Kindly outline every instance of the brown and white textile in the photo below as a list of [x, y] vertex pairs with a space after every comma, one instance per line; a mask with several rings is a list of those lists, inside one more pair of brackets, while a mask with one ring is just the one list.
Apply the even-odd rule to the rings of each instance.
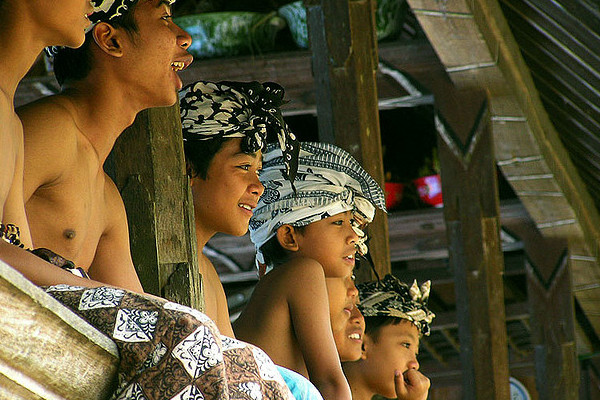
[[45, 287], [46, 292], [71, 309], [114, 341], [120, 351], [120, 360], [117, 389], [112, 398], [116, 400], [167, 400], [238, 399], [243, 400], [294, 399], [274, 364], [264, 352], [256, 347], [234, 339], [221, 336], [214, 323], [203, 313], [179, 304], [111, 287], [86, 288], [63, 285]]

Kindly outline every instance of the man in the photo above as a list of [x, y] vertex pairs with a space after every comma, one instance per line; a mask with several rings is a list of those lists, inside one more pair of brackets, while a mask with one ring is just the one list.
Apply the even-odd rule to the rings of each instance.
[[31, 247], [32, 243], [23, 200], [23, 132], [22, 125], [14, 110], [14, 96], [18, 85], [45, 46], [54, 45], [79, 47], [84, 41], [84, 31], [90, 22], [86, 16], [91, 10], [88, 0], [74, 0], [62, 2], [58, 5], [52, 1], [29, 2], [18, 0], [1, 0], [0, 5], [0, 50], [2, 54], [0, 61], [0, 171], [0, 240], [0, 259], [29, 276], [40, 270], [37, 283], [42, 284], [49, 284], [57, 275], [81, 283], [78, 278], [46, 262], [26, 251], [21, 247]]
[[350, 385], [354, 400], [369, 400], [376, 394], [389, 398], [396, 398], [400, 400], [427, 400], [430, 383], [429, 379], [420, 372], [417, 359], [420, 336], [429, 334], [429, 325], [435, 316], [426, 306], [429, 294], [430, 281], [419, 287], [414, 283], [411, 288], [392, 275], [386, 275], [383, 280], [365, 283], [358, 286], [360, 301], [359, 308], [364, 316], [366, 326], [363, 345], [363, 353], [359, 361], [343, 363], [343, 368]]
[[[103, 165], [116, 140], [125, 128], [132, 124], [138, 112], [147, 108], [173, 105], [177, 100], [177, 92], [183, 84], [176, 72], [191, 64], [192, 57], [187, 51], [192, 38], [171, 21], [171, 0], [106, 0], [97, 2], [90, 19], [94, 24], [80, 50], [57, 49], [54, 64], [55, 74], [62, 88], [61, 94], [42, 99], [19, 110], [25, 133], [25, 162], [24, 195], [33, 238], [37, 247], [48, 248], [73, 262], [92, 279], [87, 285], [94, 285], [96, 281], [138, 292], [143, 292], [131, 259], [126, 215], [122, 200], [115, 185], [103, 170]], [[39, 283], [36, 273], [27, 275], [34, 283]], [[55, 283], [74, 283], [57, 276]]]

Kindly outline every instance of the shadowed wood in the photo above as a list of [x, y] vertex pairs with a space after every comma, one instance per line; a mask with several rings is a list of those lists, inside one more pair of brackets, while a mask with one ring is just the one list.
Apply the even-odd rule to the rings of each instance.
[[454, 271], [463, 382], [463, 399], [509, 400], [508, 373], [508, 356], [502, 275], [504, 267], [499, 235], [499, 215], [498, 192], [491, 131], [484, 93], [472, 91], [459, 92], [454, 90], [439, 99], [440, 112], [436, 117], [436, 125], [438, 132], [438, 145], [442, 176], [442, 190], [444, 194], [444, 214], [448, 235], [450, 268]]
[[[600, 216], [586, 187], [569, 157], [543, 106], [531, 75], [497, 0], [451, 0], [440, 2], [433, 0], [407, 0], [423, 28], [452, 81], [459, 87], [478, 87], [488, 90], [497, 161], [499, 166], [527, 209], [542, 234], [547, 237], [567, 237], [580, 243], [574, 256], [578, 260], [572, 265], [573, 279], [591, 284], [585, 293], [580, 293], [576, 284], [574, 291], [578, 299], [600, 298], [600, 287], [598, 257], [600, 238]], [[596, 332], [600, 332], [600, 319], [591, 303], [584, 301], [582, 306]]]
[[115, 182], [121, 193], [127, 212], [133, 261], [145, 290], [151, 293], [201, 310], [203, 306], [200, 276], [198, 272], [195, 234], [190, 186], [186, 174], [178, 104], [167, 108], [154, 108], [140, 112], [133, 125], [124, 131], [116, 143], [110, 159], [110, 169]]
[[107, 399], [114, 387], [118, 362], [118, 354], [115, 344], [108, 338], [6, 264], [0, 261], [0, 358], [0, 399]]

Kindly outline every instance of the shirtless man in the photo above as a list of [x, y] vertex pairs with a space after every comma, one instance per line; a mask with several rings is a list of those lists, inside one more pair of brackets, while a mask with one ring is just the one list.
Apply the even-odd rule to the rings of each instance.
[[[88, 0], [77, 0], [63, 1], [59, 7], [54, 1], [41, 1], [33, 2], [18, 0], [0, 0], [0, 89], [0, 172], [0, 221], [2, 225], [0, 231], [0, 250], [0, 259], [29, 276], [33, 275], [35, 271], [40, 271], [36, 284], [47, 284], [57, 276], [62, 276], [70, 282], [82, 284], [82, 280], [44, 261], [14, 244], [20, 243], [27, 248], [31, 247], [32, 243], [23, 200], [23, 129], [21, 123], [14, 110], [14, 97], [17, 87], [44, 47], [51, 45], [80, 46], [84, 40], [84, 30], [90, 23], [85, 15], [92, 11]], [[11, 245], [9, 237], [19, 228], [20, 240], [14, 235]], [[9, 228], [10, 223], [15, 227]]]
[[[32, 234], [37, 246], [48, 248], [73, 262], [87, 272], [92, 280], [138, 292], [144, 292], [131, 260], [127, 221], [123, 202], [115, 185], [103, 170], [104, 163], [118, 137], [134, 120], [139, 111], [152, 107], [168, 106], [177, 102], [177, 92], [183, 85], [176, 72], [187, 67], [193, 60], [187, 49], [191, 43], [191, 37], [171, 21], [171, 0], [118, 0], [100, 4], [90, 18], [94, 24], [80, 50], [60, 49], [55, 56], [55, 74], [62, 88], [60, 95], [48, 97], [19, 109], [25, 132], [25, 163], [24, 196]], [[53, 283], [70, 283], [57, 278]], [[37, 284], [36, 275], [27, 275]]]

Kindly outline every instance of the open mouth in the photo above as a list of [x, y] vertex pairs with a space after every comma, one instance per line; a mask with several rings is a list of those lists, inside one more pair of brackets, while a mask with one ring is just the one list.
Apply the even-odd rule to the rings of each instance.
[[353, 333], [348, 335], [348, 338], [354, 340], [361, 340], [361, 335], [358, 333]]
[[171, 68], [176, 72], [183, 70], [186, 66], [185, 62], [181, 61], [175, 61], [171, 63]]
[[245, 209], [249, 211], [253, 211], [251, 210], [254, 208], [249, 205], [240, 203], [239, 205], [238, 203], [238, 207]]

